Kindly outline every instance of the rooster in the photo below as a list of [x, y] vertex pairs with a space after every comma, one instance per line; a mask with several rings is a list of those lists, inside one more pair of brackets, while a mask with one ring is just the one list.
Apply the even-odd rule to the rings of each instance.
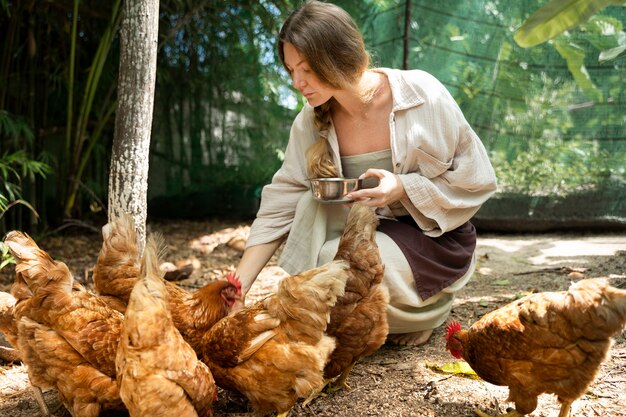
[[[226, 280], [214, 281], [195, 291], [188, 291], [171, 282], [165, 282], [169, 301], [169, 306], [174, 324], [184, 338], [196, 352], [200, 353], [202, 337], [215, 323], [232, 311], [242, 309], [244, 302], [240, 281], [231, 274], [226, 274]], [[117, 298], [122, 305], [127, 305], [130, 294], [140, 275], [140, 261], [134, 224], [131, 215], [125, 215], [102, 227], [103, 244], [96, 263], [93, 276], [95, 287], [99, 294]]]
[[[593, 380], [612, 343], [612, 336], [619, 334], [626, 323], [626, 291], [610, 286], [607, 280], [599, 278], [582, 280], [571, 285], [568, 291], [532, 294], [485, 315], [467, 330], [462, 330], [458, 321], [447, 324], [446, 347], [454, 357], [464, 359], [481, 378], [493, 384], [509, 387], [509, 401], [515, 402], [515, 410], [506, 415], [513, 417], [531, 413], [537, 406], [537, 397], [543, 393], [551, 393], [556, 395], [562, 406], [558, 417], [567, 417], [573, 401], [583, 395], [587, 387]], [[476, 410], [477, 415], [488, 416], [481, 411]]]
[[[16, 260], [16, 278], [11, 290], [17, 301], [13, 309], [17, 330], [17, 348], [27, 368], [31, 382], [37, 388], [56, 388], [64, 405], [68, 408], [74, 417], [96, 417], [105, 409], [119, 410], [124, 409], [115, 380], [115, 358], [123, 316], [98, 297], [88, 292], [79, 284], [75, 283], [69, 270], [63, 262], [55, 261], [27, 235], [17, 231], [7, 233], [5, 242]], [[42, 399], [38, 399], [43, 412], [47, 409]]]
[[202, 359], [209, 365], [218, 385], [224, 388], [238, 391], [247, 397], [256, 411], [264, 414], [275, 411], [281, 416], [286, 416], [297, 400], [311, 395], [323, 382], [323, 369], [336, 345], [334, 339], [325, 334], [330, 312], [338, 297], [343, 294], [348, 274], [348, 264], [344, 261], [333, 261], [325, 266], [307, 271], [301, 274], [287, 277], [280, 282], [276, 293], [218, 322], [206, 335]]
[[[349, 213], [344, 231], [340, 240], [335, 260], [344, 260], [349, 263], [348, 276], [344, 295], [338, 298], [337, 302], [332, 308], [330, 321], [326, 333], [336, 339], [336, 346], [325, 368], [324, 376], [327, 381], [336, 380], [329, 385], [329, 390], [336, 390], [348, 386], [346, 382], [347, 377], [358, 359], [377, 351], [384, 343], [388, 334], [387, 309], [389, 298], [388, 291], [382, 284], [384, 268], [376, 242], [376, 228], [378, 224], [378, 218], [372, 209], [360, 203], [354, 203]], [[305, 404], [315, 397], [306, 400]]]
[[159, 267], [154, 240], [150, 239], [145, 247], [140, 277], [131, 293], [126, 312], [119, 346], [116, 359], [118, 384], [120, 388], [120, 394], [132, 417], [181, 416], [211, 416], [211, 406], [216, 396], [216, 387], [211, 373], [206, 365], [197, 359], [195, 351], [185, 342], [173, 323], [168, 304], [168, 296], [162, 271]]

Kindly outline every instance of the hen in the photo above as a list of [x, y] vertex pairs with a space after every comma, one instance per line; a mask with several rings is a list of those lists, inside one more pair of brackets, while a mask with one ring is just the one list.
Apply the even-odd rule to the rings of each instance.
[[[39, 389], [46, 388], [55, 388], [63, 405], [69, 410], [73, 417], [95, 417], [100, 416], [103, 410], [124, 410], [115, 379], [101, 372], [88, 362], [84, 357], [68, 344], [66, 340], [51, 328], [36, 322], [26, 317], [22, 317], [18, 323], [18, 348], [23, 361], [26, 365], [31, 384]], [[36, 399], [45, 415], [49, 415], [43, 397], [35, 390]]]
[[[516, 410], [505, 415], [519, 416], [531, 413], [536, 408], [538, 396], [543, 393], [554, 393], [561, 404], [560, 417], [567, 417], [572, 402], [582, 395], [593, 380], [612, 343], [611, 337], [621, 332], [626, 322], [626, 291], [611, 287], [606, 279], [586, 279], [572, 284], [568, 291], [532, 294], [485, 315], [467, 330], [462, 330], [458, 322], [449, 323], [447, 327], [447, 348], [454, 357], [464, 359], [481, 378], [493, 384], [509, 387], [509, 401], [515, 402]], [[477, 410], [477, 414], [485, 416], [483, 412]]]
[[224, 388], [238, 391], [247, 397], [256, 411], [264, 414], [274, 411], [285, 417], [298, 398], [306, 398], [317, 388], [323, 384], [323, 369], [335, 345], [334, 339], [324, 334], [330, 317], [330, 309], [335, 304], [337, 297], [343, 294], [346, 281], [348, 264], [343, 261], [333, 261], [325, 266], [307, 271], [301, 274], [284, 278], [279, 284], [276, 293], [218, 322], [207, 334], [203, 359], [209, 366], [218, 385]]
[[17, 301], [14, 307], [14, 315], [17, 322], [17, 344], [33, 385], [40, 388], [54, 387], [58, 391], [63, 403], [71, 412], [74, 417], [86, 417], [97, 416], [103, 409], [123, 409], [115, 378], [115, 357], [123, 316], [98, 297], [90, 293], [74, 282], [69, 270], [63, 262], [55, 261], [26, 234], [14, 231], [6, 235], [5, 242], [16, 260], [16, 279], [11, 290]]
[[207, 366], [197, 359], [195, 351], [185, 342], [173, 323], [169, 309], [163, 271], [159, 268], [154, 241], [149, 240], [145, 248], [140, 277], [131, 293], [126, 312], [116, 359], [118, 384], [120, 389], [120, 395], [132, 417], [185, 416], [211, 416], [211, 406], [216, 396], [216, 387], [212, 376]]
[[0, 344], [0, 359], [10, 362], [20, 360], [19, 354], [16, 349], [17, 345], [17, 324], [14, 318], [14, 307], [17, 300], [11, 294], [4, 292], [0, 292], [0, 332], [4, 334], [6, 340], [11, 347], [8, 347]]
[[[200, 353], [202, 337], [216, 322], [231, 312], [241, 309], [244, 303], [240, 283], [233, 275], [227, 274], [227, 280], [214, 281], [195, 291], [188, 291], [171, 282], [165, 282], [169, 301], [169, 307], [174, 324], [184, 338], [196, 352]], [[126, 215], [102, 227], [103, 244], [96, 263], [93, 276], [95, 287], [99, 294], [117, 298], [122, 305], [126, 305], [132, 290], [139, 278], [140, 268], [135, 229], [131, 215]]]
[[373, 353], [383, 345], [388, 334], [387, 307], [389, 300], [388, 290], [382, 284], [384, 268], [376, 242], [376, 230], [378, 219], [373, 210], [361, 203], [354, 203], [349, 213], [344, 231], [339, 244], [335, 260], [344, 260], [349, 263], [348, 276], [344, 295], [338, 298], [337, 302], [331, 311], [331, 318], [326, 333], [336, 339], [336, 346], [324, 371], [325, 380], [329, 380], [338, 376], [330, 389], [338, 389], [346, 385], [346, 378], [359, 358]]

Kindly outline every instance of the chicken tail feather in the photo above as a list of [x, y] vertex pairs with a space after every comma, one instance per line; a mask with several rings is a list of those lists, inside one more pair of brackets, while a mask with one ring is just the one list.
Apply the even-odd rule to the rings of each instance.
[[29, 291], [33, 293], [42, 287], [54, 282], [61, 284], [64, 290], [69, 293], [71, 290], [73, 280], [67, 265], [62, 262], [54, 261], [49, 254], [42, 250], [28, 234], [18, 231], [10, 231], [5, 238], [5, 243], [16, 260], [16, 279], [11, 292], [16, 298], [21, 299], [25, 292]]
[[[349, 261], [351, 270], [358, 271], [368, 271], [368, 273], [355, 275], [367, 289], [383, 280], [384, 266], [382, 262], [376, 241], [376, 229], [379, 223], [378, 218], [373, 209], [360, 203], [354, 203], [348, 216], [346, 226], [340, 240], [337, 252], [335, 259]], [[347, 287], [351, 288], [355, 284], [349, 281]]]
[[[167, 296], [167, 291], [163, 277], [164, 273], [159, 265], [159, 255], [163, 242], [160, 236], [151, 235], [147, 239], [141, 264], [140, 273], [141, 280], [136, 283], [135, 288], [144, 286], [151, 295], [158, 295], [158, 298], [165, 300]], [[166, 309], [165, 301], [162, 301], [161, 308]]]
[[[361, 203], [354, 203], [349, 213], [339, 248], [340, 251], [347, 246], [356, 244], [363, 241], [375, 241], [375, 234], [379, 221], [373, 209]], [[360, 239], [351, 238], [351, 236], [359, 235]]]
[[137, 236], [133, 217], [127, 213], [106, 224], [102, 229], [103, 244], [98, 257], [93, 273], [94, 286], [99, 294], [117, 296], [126, 302], [131, 291], [138, 277], [140, 268], [140, 259], [138, 251]]
[[[573, 300], [572, 307], [590, 311], [595, 311], [594, 319], [589, 321], [590, 327], [587, 331], [592, 335], [596, 334], [602, 337], [611, 336], [620, 333], [626, 325], [626, 290], [617, 288], [610, 285], [608, 279], [602, 278], [593, 278], [579, 281], [571, 285], [568, 291]], [[589, 307], [594, 307], [590, 310]]]

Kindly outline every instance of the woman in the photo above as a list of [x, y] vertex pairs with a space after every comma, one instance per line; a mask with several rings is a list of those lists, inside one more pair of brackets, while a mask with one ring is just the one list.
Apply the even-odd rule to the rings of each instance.
[[370, 181], [369, 187], [353, 192], [351, 198], [376, 208], [381, 220], [377, 240], [386, 269], [384, 281], [390, 292], [389, 317], [390, 333], [388, 340], [396, 344], [417, 345], [426, 342], [433, 329], [445, 322], [451, 308], [455, 292], [464, 286], [474, 270], [475, 230], [469, 220], [496, 189], [495, 175], [483, 145], [444, 86], [432, 76], [422, 71], [403, 71], [388, 69], [371, 69], [362, 36], [351, 17], [342, 9], [330, 3], [311, 1], [294, 11], [284, 23], [279, 36], [279, 57], [292, 78], [293, 85], [308, 101], [293, 123], [283, 165], [263, 191], [260, 209], [252, 225], [247, 247], [237, 269], [245, 293], [286, 237], [286, 243], [278, 264], [290, 273], [295, 274], [327, 262], [334, 256], [349, 206], [320, 204], [313, 199], [306, 179], [320, 177], [361, 177]]

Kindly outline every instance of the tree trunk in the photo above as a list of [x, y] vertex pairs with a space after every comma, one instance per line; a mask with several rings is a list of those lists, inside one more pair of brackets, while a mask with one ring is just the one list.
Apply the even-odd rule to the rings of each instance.
[[109, 179], [108, 214], [109, 221], [119, 217], [123, 213], [131, 213], [134, 217], [137, 230], [140, 250], [142, 250], [145, 242], [145, 227], [147, 212], [147, 188], [150, 140], [153, 112], [156, 70], [159, 0], [125, 0], [123, 8], [123, 16], [120, 34], [120, 63], [118, 80], [118, 104], [115, 123], [110, 175]]

